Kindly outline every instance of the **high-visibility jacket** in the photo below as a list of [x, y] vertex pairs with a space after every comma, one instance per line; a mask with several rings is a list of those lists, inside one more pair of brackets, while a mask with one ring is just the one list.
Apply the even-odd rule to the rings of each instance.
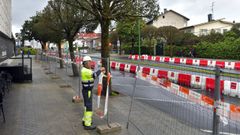
[[90, 69], [86, 69], [88, 68], [83, 67], [81, 71], [81, 75], [82, 81], [83, 89], [92, 89], [94, 85], [94, 80], [96, 77], [100, 75], [101, 71], [99, 70], [96, 72], [94, 72]]

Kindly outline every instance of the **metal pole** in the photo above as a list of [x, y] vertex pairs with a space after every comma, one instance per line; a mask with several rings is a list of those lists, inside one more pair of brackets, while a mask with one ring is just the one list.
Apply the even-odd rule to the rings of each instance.
[[56, 62], [55, 69], [55, 76], [56, 74], [56, 69], [58, 64], [57, 59], [57, 54], [55, 54], [55, 64]]
[[219, 135], [219, 131], [220, 117], [218, 113], [220, 98], [220, 73], [221, 71], [219, 67], [217, 66], [216, 65], [215, 79], [215, 83], [214, 98], [214, 108], [213, 112], [214, 110], [213, 115], [213, 135]]
[[79, 52], [79, 82], [78, 80], [79, 84], [78, 95], [80, 99], [81, 86], [81, 63], [80, 58], [81, 60], [81, 54], [80, 50], [78, 50]]
[[140, 66], [138, 65], [136, 74], [134, 83], [133, 90], [131, 98], [130, 108], [129, 111], [127, 124], [126, 128], [128, 129], [129, 127], [130, 117], [131, 113], [134, 100], [136, 88], [137, 78], [138, 73]]
[[[108, 127], [110, 127], [111, 129], [110, 122], [109, 111], [109, 107], [108, 106], [110, 105], [107, 105], [107, 123]], [[110, 62], [110, 57], [108, 57], [107, 60], [107, 69], [108, 67], [107, 72], [108, 70], [107, 75], [108, 75], [109, 70], [110, 72], [109, 60]], [[108, 87], [108, 92], [109, 92], [110, 87], [109, 89], [110, 81], [107, 87]], [[105, 95], [108, 96], [110, 95]], [[108, 101], [109, 103], [109, 98]], [[110, 93], [106, 93], [108, 94]]]
[[[138, 29], [138, 42], [139, 52], [138, 53], [140, 57], [141, 53], [141, 46], [140, 48], [141, 44], [140, 41], [141, 43], [140, 29], [140, 20], [139, 16], [137, 21]], [[137, 7], [139, 4], [138, 0], [137, 1]], [[138, 16], [139, 14], [139, 8], [138, 10]]]
[[66, 76], [67, 74], [68, 62], [68, 51], [66, 54]]
[[49, 73], [51, 73], [51, 60], [49, 56], [47, 54], [47, 58], [50, 60], [48, 60], [49, 68]]

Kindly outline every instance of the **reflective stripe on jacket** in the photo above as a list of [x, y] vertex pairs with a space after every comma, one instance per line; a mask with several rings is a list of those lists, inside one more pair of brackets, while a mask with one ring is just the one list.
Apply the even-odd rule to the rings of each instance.
[[98, 71], [94, 73], [91, 69], [86, 69], [88, 68], [83, 67], [81, 71], [81, 75], [83, 88], [91, 89], [94, 85], [94, 79], [98, 76], [99, 76], [101, 72], [99, 69]]

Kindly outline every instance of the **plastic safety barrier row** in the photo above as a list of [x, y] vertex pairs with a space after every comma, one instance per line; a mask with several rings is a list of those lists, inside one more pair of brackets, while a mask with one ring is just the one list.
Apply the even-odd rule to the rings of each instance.
[[[151, 83], [156, 84], [161, 86], [170, 92], [184, 98], [196, 103], [200, 104], [200, 105], [209, 107], [209, 108], [213, 109], [214, 105], [214, 100], [211, 98], [202, 94], [196, 92], [187, 88], [181, 86], [171, 82], [169, 80], [161, 78], [159, 78], [156, 76], [154, 76], [139, 72], [138, 74], [138, 78], [149, 81]], [[233, 104], [225, 103], [227, 102], [218, 101], [218, 110], [217, 110], [220, 117], [226, 117], [235, 120], [239, 120], [240, 114], [240, 106], [237, 106]]]
[[[75, 55], [75, 59], [72, 61], [69, 57], [71, 56], [68, 57], [67, 55], [67, 57], [63, 55], [63, 57], [61, 58], [57, 56], [56, 57], [56, 53], [45, 53], [47, 54], [43, 54], [49, 57], [55, 58], [56, 59], [63, 60], [64, 63], [69, 64], [73, 64], [77, 65], [82, 64], [82, 57], [76, 56]], [[90, 64], [92, 69], [94, 69], [96, 66], [97, 65], [95, 61], [92, 61]]]
[[[158, 69], [147, 67], [140, 67], [140, 72], [149, 75], [153, 75], [158, 77], [156, 78], [163, 78], [171, 81], [172, 82], [179, 84], [182, 86], [186, 86], [192, 88], [200, 89], [209, 91], [214, 92], [215, 86], [215, 79], [213, 78], [208, 77], [204, 76], [187, 74], [186, 73], [182, 73], [171, 71], [169, 71]], [[240, 99], [240, 82], [231, 81], [227, 80], [221, 80], [220, 83], [220, 88], [221, 94], [228, 95], [234, 97], [239, 97]], [[130, 72], [132, 73], [136, 73], [137, 67], [136, 65], [130, 64], [120, 63], [112, 61], [111, 64], [111, 68], [116, 69], [122, 71]]]
[[139, 55], [129, 55], [128, 59], [137, 60], [141, 59], [142, 60], [146, 60], [160, 62], [170, 63], [179, 64], [192, 65], [196, 66], [209, 67], [214, 67], [219, 66], [221, 68], [225, 69], [240, 70], [240, 61], [235, 62], [229, 61], [214, 60], [202, 59], [183, 58], [173, 58], [161, 56], [157, 56], [141, 55], [139, 58]]

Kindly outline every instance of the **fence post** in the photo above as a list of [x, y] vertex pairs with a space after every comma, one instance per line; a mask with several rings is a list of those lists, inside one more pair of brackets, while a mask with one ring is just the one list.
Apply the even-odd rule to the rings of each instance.
[[80, 99], [81, 90], [82, 86], [81, 85], [82, 80], [81, 79], [81, 68], [82, 70], [81, 59], [80, 61], [81, 57], [81, 54], [80, 49], [78, 53], [80, 54], [78, 54], [79, 58], [79, 75], [78, 80], [79, 78], [78, 83], [78, 95]]
[[133, 87], [133, 89], [131, 97], [130, 109], [129, 110], [127, 124], [126, 128], [128, 129], [129, 127], [130, 117], [132, 110], [134, 100], [136, 88], [137, 83], [138, 71], [140, 70], [140, 66], [138, 64], [137, 69], [135, 79]]
[[220, 117], [218, 113], [219, 106], [220, 96], [220, 73], [221, 71], [219, 67], [217, 66], [216, 65], [215, 76], [215, 82], [214, 97], [214, 108], [213, 112], [214, 110], [213, 115], [213, 135], [219, 135], [219, 131]]

